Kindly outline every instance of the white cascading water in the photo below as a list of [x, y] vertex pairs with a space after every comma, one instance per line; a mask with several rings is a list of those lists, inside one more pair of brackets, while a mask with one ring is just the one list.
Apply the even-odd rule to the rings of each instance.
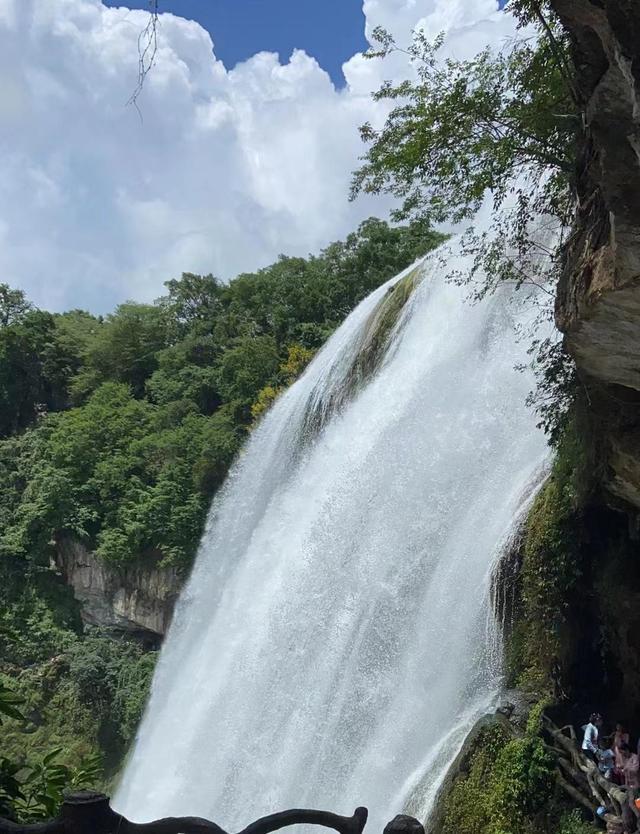
[[526, 345], [517, 341], [513, 327], [533, 314], [500, 294], [476, 306], [464, 302], [465, 291], [444, 281], [436, 257], [419, 267], [423, 278], [402, 311], [377, 370], [345, 398], [355, 357], [366, 338], [373, 313], [397, 278], [375, 291], [350, 315], [301, 377], [277, 402], [255, 430], [213, 506], [193, 574], [183, 594], [159, 662], [149, 704], [116, 799], [117, 811], [139, 822], [167, 815], [196, 815], [211, 819], [233, 832], [260, 816], [290, 807], [315, 807], [350, 815], [358, 804], [370, 807], [368, 831], [377, 832], [410, 801], [414, 812], [425, 815], [443, 774], [474, 719], [494, 703], [500, 688], [500, 666], [489, 602], [490, 575], [500, 544], [508, 534], [522, 496], [546, 457], [546, 445], [524, 400], [532, 381], [513, 366], [526, 360]]

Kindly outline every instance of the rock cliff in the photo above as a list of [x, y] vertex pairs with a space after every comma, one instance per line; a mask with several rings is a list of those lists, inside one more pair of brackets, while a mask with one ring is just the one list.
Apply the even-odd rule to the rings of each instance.
[[57, 549], [56, 566], [68, 584], [72, 587], [76, 598], [81, 606], [82, 618], [87, 624], [99, 626], [108, 630], [126, 632], [152, 644], [158, 643], [168, 628], [176, 599], [181, 586], [181, 580], [175, 568], [159, 568], [151, 557], [134, 565], [119, 569], [104, 562], [89, 551], [80, 543], [72, 539], [65, 539], [59, 542]]
[[557, 292], [556, 321], [577, 364], [581, 382], [590, 393], [594, 409], [602, 428], [605, 469], [602, 479], [610, 494], [636, 510], [640, 509], [640, 5], [634, 0], [550, 0], [571, 37], [577, 93], [585, 116], [576, 182], [578, 208], [570, 240], [566, 248], [564, 271]]

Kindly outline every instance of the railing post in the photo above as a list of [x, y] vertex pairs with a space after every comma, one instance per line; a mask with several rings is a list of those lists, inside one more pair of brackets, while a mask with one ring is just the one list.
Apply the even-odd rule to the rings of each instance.
[[110, 807], [108, 796], [90, 791], [82, 791], [66, 794], [61, 811], [61, 818], [64, 824], [65, 834], [111, 834], [112, 823], [114, 815]]

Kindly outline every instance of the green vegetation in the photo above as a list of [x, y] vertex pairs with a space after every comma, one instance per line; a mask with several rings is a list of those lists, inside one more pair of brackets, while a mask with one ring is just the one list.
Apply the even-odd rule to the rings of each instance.
[[[79, 774], [91, 772], [94, 787], [114, 773], [134, 735], [146, 700], [156, 657], [156, 652], [146, 652], [134, 641], [100, 634], [96, 629], [83, 633], [77, 605], [69, 588], [50, 570], [31, 566], [26, 573], [19, 559], [6, 559], [0, 563], [0, 701], [12, 709], [5, 709], [0, 750], [0, 771], [13, 773], [23, 787], [12, 807], [15, 814], [25, 819], [38, 816], [35, 799], [28, 799], [33, 769], [42, 764], [44, 757], [65, 784], [78, 785]], [[41, 815], [48, 816], [48, 805]]]
[[580, 811], [574, 810], [569, 812], [565, 812], [560, 818], [559, 826], [557, 830], [557, 834], [593, 834], [595, 826], [585, 821]]
[[315, 351], [298, 344], [293, 344], [288, 347], [287, 359], [279, 365], [276, 381], [269, 384], [260, 390], [255, 401], [251, 407], [251, 414], [254, 420], [258, 419], [284, 390], [295, 381], [313, 357]]
[[534, 709], [525, 734], [515, 738], [510, 728], [500, 723], [493, 724], [482, 730], [477, 739], [466, 766], [445, 799], [443, 834], [531, 834], [554, 829], [549, 827], [554, 793], [554, 763], [539, 733], [540, 709]]
[[442, 834], [588, 834], [598, 829], [584, 818], [584, 811], [573, 808], [557, 785], [555, 756], [544, 740], [542, 729], [542, 716], [550, 701], [544, 698], [532, 707], [523, 733], [501, 716], [492, 717], [472, 736], [458, 773], [438, 808], [442, 821], [440, 828]]
[[103, 320], [79, 311], [56, 316], [33, 309], [20, 294], [5, 287], [0, 299], [0, 402], [6, 403], [0, 437], [0, 554], [47, 566], [61, 537], [76, 537], [106, 560], [120, 565], [147, 554], [187, 570], [195, 551], [211, 496], [221, 483], [250, 426], [282, 389], [292, 382], [326, 338], [366, 294], [444, 239], [421, 221], [399, 228], [371, 219], [343, 242], [331, 244], [319, 257], [285, 258], [255, 274], [245, 274], [226, 285], [213, 278], [188, 274], [167, 284], [168, 294], [151, 305], [127, 302]]
[[[20, 748], [19, 757], [13, 759], [0, 754], [0, 815], [13, 819], [19, 818], [28, 821], [46, 819], [56, 816], [63, 799], [63, 790], [86, 788], [97, 783], [100, 773], [99, 757], [94, 754], [82, 757], [73, 765], [62, 764], [60, 760], [63, 750], [58, 748], [29, 758], [24, 748]], [[27, 720], [22, 712], [26, 705], [25, 700], [0, 680], [0, 724], [2, 728], [4, 744], [11, 746], [11, 740], [6, 738], [7, 734], [11, 736], [11, 724], [22, 725]], [[23, 742], [28, 738], [25, 731], [19, 734], [19, 740]]]
[[384, 357], [389, 338], [400, 321], [402, 312], [420, 281], [421, 271], [414, 269], [386, 291], [385, 295], [381, 298], [371, 318], [368, 330], [357, 354], [353, 359], [353, 367], [350, 374], [356, 379], [367, 379], [378, 366]]
[[[506, 283], [532, 290], [542, 318], [551, 319], [554, 288], [562, 262], [563, 229], [569, 225], [575, 204], [573, 184], [578, 140], [583, 122], [570, 68], [568, 39], [547, 3], [522, 0], [510, 4], [510, 9], [528, 30], [496, 52], [486, 50], [466, 61], [442, 56], [443, 37], [431, 42], [419, 31], [414, 33], [412, 42], [403, 50], [383, 28], [373, 32], [379, 47], [367, 55], [376, 60], [400, 50], [410, 55], [418, 77], [398, 84], [384, 83], [374, 98], [394, 105], [383, 127], [377, 130], [367, 123], [360, 130], [368, 149], [352, 181], [352, 199], [361, 193], [389, 193], [400, 201], [394, 219], [418, 218], [433, 221], [470, 221], [490, 190], [494, 201], [490, 228], [480, 232], [468, 226], [462, 247], [471, 258], [468, 272], [450, 274], [452, 279], [468, 285], [473, 298], [479, 299]], [[574, 396], [574, 364], [556, 340], [543, 339], [532, 344], [532, 357], [540, 383], [530, 399], [540, 412], [540, 422], [554, 442], [558, 441]], [[531, 26], [537, 28], [539, 37], [531, 38]]]
[[537, 495], [527, 517], [520, 549], [522, 563], [518, 581], [515, 622], [507, 643], [507, 665], [511, 683], [543, 694], [551, 692], [553, 669], [561, 663], [571, 644], [567, 634], [569, 603], [581, 577], [582, 566], [581, 545], [585, 499], [588, 487], [585, 477], [584, 443], [573, 422], [564, 433], [549, 477]]
[[[542, 213], [566, 222], [571, 212], [570, 181], [580, 120], [568, 66], [566, 38], [549, 10], [544, 19], [538, 3], [522, 2], [512, 7], [522, 26], [538, 24], [540, 39], [524, 36], [509, 43], [501, 52], [483, 51], [473, 59], [461, 61], [441, 56], [443, 36], [430, 43], [419, 30], [406, 50], [416, 65], [417, 80], [383, 85], [375, 98], [397, 102], [381, 131], [366, 123], [361, 129], [362, 139], [370, 145], [361, 168], [354, 175], [351, 194], [388, 192], [402, 201], [395, 218], [421, 217], [436, 221], [469, 219], [478, 210], [489, 188], [494, 196], [496, 230], [507, 231], [507, 240], [483, 238], [482, 256], [477, 265], [491, 263], [499, 272], [490, 271], [481, 292], [491, 289], [499, 280], [509, 277], [519, 283], [532, 278], [533, 262], [521, 274], [518, 260], [532, 260], [538, 248], [528, 226], [534, 217]], [[378, 28], [373, 34], [380, 48], [367, 54], [372, 58], [383, 58], [400, 48], [386, 31]]]

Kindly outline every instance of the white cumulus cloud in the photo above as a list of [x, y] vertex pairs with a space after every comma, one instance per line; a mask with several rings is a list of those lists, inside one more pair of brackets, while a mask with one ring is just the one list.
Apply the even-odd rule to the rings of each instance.
[[[24, 288], [37, 304], [52, 309], [83, 307], [103, 313], [125, 298], [151, 299], [161, 294], [163, 282], [185, 271], [212, 272], [224, 278], [268, 264], [280, 253], [307, 254], [348, 233], [367, 215], [385, 216], [390, 205], [384, 200], [362, 199], [350, 204], [347, 199], [350, 176], [363, 150], [356, 127], [365, 121], [380, 122], [384, 109], [369, 97], [383, 79], [402, 77], [410, 70], [400, 54], [384, 62], [367, 61], [357, 54], [344, 65], [346, 88], [336, 91], [327, 73], [306, 53], [296, 50], [285, 65], [272, 53], [262, 52], [229, 70], [216, 58], [211, 36], [196, 23], [167, 13], [160, 17], [157, 58], [139, 101], [143, 119], [126, 102], [137, 83], [137, 39], [148, 18], [144, 12], [104, 7], [99, 0], [0, 0], [0, 281]], [[417, 26], [434, 35], [448, 31], [446, 49], [457, 57], [468, 57], [488, 43], [498, 44], [513, 32], [513, 20], [497, 10], [497, 0], [364, 0], [368, 37], [377, 24], [390, 29], [401, 44]]]

